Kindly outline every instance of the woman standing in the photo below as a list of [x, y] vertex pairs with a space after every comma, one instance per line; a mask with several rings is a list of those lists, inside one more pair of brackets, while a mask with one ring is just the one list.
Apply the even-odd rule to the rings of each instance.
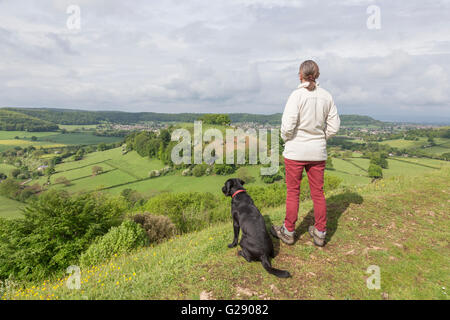
[[321, 246], [325, 245], [326, 229], [326, 200], [323, 192], [325, 164], [327, 159], [326, 140], [338, 132], [340, 124], [340, 119], [332, 97], [327, 91], [321, 88], [316, 80], [319, 76], [319, 67], [313, 60], [307, 60], [300, 65], [299, 75], [301, 83], [298, 87], [290, 96], [284, 110], [281, 127], [281, 136], [285, 143], [283, 155], [285, 159], [285, 172], [287, 189], [286, 208], [286, 216], [283, 226], [272, 226], [271, 233], [287, 244], [293, 244], [295, 225], [298, 217], [300, 186], [304, 168], [307, 174], [314, 207], [315, 225], [309, 227], [308, 231], [313, 238], [315, 245]]

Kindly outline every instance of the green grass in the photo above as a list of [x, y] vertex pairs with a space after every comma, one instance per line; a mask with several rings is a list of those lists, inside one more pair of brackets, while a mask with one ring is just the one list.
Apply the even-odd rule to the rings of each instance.
[[384, 144], [393, 147], [403, 149], [403, 148], [408, 149], [418, 149], [425, 152], [429, 154], [434, 154], [439, 155], [450, 151], [450, 139], [442, 138], [436, 138], [434, 139], [436, 146], [431, 147], [423, 148], [424, 145], [428, 145], [427, 138], [421, 137], [419, 141], [406, 140], [402, 139], [386, 140], [379, 143]]
[[0, 196], [0, 218], [16, 218], [21, 217], [22, 213], [21, 209], [24, 205], [21, 203], [17, 201], [7, 198], [3, 196]]
[[[450, 222], [447, 215], [450, 210], [449, 190], [450, 167], [437, 171], [429, 171], [418, 178], [404, 177], [391, 178], [366, 185], [336, 190], [327, 195], [328, 215], [327, 245], [323, 248], [314, 247], [305, 229], [312, 221], [312, 201], [302, 202], [297, 227], [298, 241], [292, 246], [287, 246], [274, 239], [274, 244], [277, 255], [272, 262], [274, 267], [289, 270], [294, 277], [290, 279], [279, 279], [266, 273], [259, 262], [247, 263], [243, 258], [236, 255], [237, 249], [228, 249], [226, 245], [232, 241], [232, 222], [222, 223], [198, 232], [183, 235], [161, 244], [114, 258], [104, 264], [81, 270], [81, 290], [69, 290], [65, 285], [66, 278], [48, 280], [38, 284], [27, 284], [23, 287], [6, 293], [3, 299], [198, 299], [201, 292], [206, 292], [216, 299], [381, 299], [387, 295], [389, 299], [448, 299], [448, 289], [450, 282], [450, 254], [448, 248]], [[371, 265], [378, 265], [381, 271], [381, 290], [369, 290], [366, 285], [367, 269]], [[284, 207], [262, 211], [268, 225], [282, 223], [284, 216]]]
[[61, 134], [58, 132], [37, 132], [17, 131], [1, 131], [0, 129], [0, 140], [4, 140], [13, 139], [17, 136], [21, 139], [29, 139], [33, 136], [38, 137], [43, 137]]
[[52, 143], [70, 145], [88, 145], [104, 143], [111, 143], [118, 142], [123, 140], [123, 138], [117, 137], [109, 137], [97, 136], [90, 132], [74, 133], [70, 133], [63, 134], [61, 133], [38, 137], [38, 141], [44, 141], [48, 143]]
[[[66, 134], [63, 134], [59, 132], [37, 132], [15, 131], [0, 131], [0, 152], [2, 152], [13, 148], [17, 146], [24, 148], [29, 146], [50, 148], [55, 147], [61, 147], [67, 145], [88, 145], [104, 143], [115, 143], [123, 140], [123, 138], [117, 137], [108, 137], [96, 136], [91, 132], [86, 132], [78, 133], [70, 132]], [[36, 141], [30, 140], [33, 136], [37, 137]], [[16, 135], [20, 139], [15, 139]]]
[[378, 143], [382, 144], [389, 145], [389, 146], [402, 149], [405, 148], [405, 149], [419, 147], [427, 143], [427, 139], [420, 137], [418, 141], [401, 139], [386, 140]]
[[[149, 171], [162, 168], [166, 166], [159, 160], [141, 157], [134, 150], [122, 156], [121, 147], [104, 151], [87, 154], [81, 161], [68, 160], [56, 166], [57, 173], [52, 176], [51, 181], [55, 182], [57, 178], [62, 176], [72, 181], [72, 185], [67, 187], [60, 185], [55, 185], [50, 187], [63, 188], [69, 192], [86, 191], [102, 188], [108, 188], [104, 191], [114, 194], [120, 193], [123, 189], [130, 188], [145, 194], [153, 194], [159, 192], [179, 192], [194, 191], [220, 193], [220, 188], [227, 179], [236, 175], [218, 176], [213, 175], [200, 177], [188, 176], [182, 176], [180, 170], [165, 176], [151, 179], [147, 179]], [[355, 157], [348, 159], [333, 158], [334, 170], [326, 170], [329, 174], [343, 178], [343, 185], [363, 185], [372, 181], [367, 175], [369, 160], [360, 157], [356, 152]], [[390, 157], [389, 162], [390, 168], [382, 171], [386, 177], [401, 175], [415, 175], [439, 168], [447, 162], [438, 160], [417, 158], [397, 158], [403, 161], [397, 161]], [[247, 166], [248, 171], [255, 179], [254, 184], [263, 185], [259, 174], [260, 166]], [[101, 167], [107, 172], [92, 178], [92, 168], [95, 164]], [[37, 181], [42, 184], [46, 182], [47, 177], [42, 177]]]
[[62, 125], [60, 124], [58, 125], [60, 129], [64, 129], [68, 131], [83, 130], [89, 130], [96, 129], [97, 125]]

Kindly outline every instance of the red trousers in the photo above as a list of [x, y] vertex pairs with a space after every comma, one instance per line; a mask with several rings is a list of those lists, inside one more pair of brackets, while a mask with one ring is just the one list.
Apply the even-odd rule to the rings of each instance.
[[326, 202], [323, 190], [324, 182], [324, 173], [326, 161], [298, 161], [287, 159], [285, 159], [285, 167], [287, 191], [286, 204], [286, 211], [285, 226], [288, 231], [294, 231], [296, 222], [298, 218], [300, 187], [302, 177], [303, 169], [305, 169], [307, 174], [314, 207], [315, 225], [316, 229], [320, 231], [326, 231]]

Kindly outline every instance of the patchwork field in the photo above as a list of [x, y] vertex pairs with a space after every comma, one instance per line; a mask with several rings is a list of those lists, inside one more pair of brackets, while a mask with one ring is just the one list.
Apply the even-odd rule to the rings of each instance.
[[[60, 132], [37, 132], [15, 131], [0, 131], [0, 153], [18, 146], [23, 148], [31, 146], [38, 148], [53, 148], [62, 147], [68, 145], [90, 145], [102, 143], [112, 143], [121, 141], [123, 139], [119, 137], [108, 137], [96, 136], [91, 132], [80, 132], [82, 133], [74, 132], [64, 134]], [[36, 137], [35, 142], [30, 138]]]
[[[81, 161], [68, 161], [56, 166], [56, 172], [51, 178], [51, 188], [61, 188], [70, 192], [74, 192], [100, 189], [113, 194], [118, 194], [123, 190], [129, 188], [136, 190], [144, 194], [151, 194], [157, 192], [169, 192], [204, 191], [220, 193], [220, 188], [225, 180], [236, 175], [220, 176], [213, 175], [200, 177], [188, 176], [182, 176], [180, 171], [172, 172], [165, 176], [149, 179], [148, 174], [151, 170], [160, 169], [165, 166], [160, 160], [143, 158], [134, 151], [122, 156], [121, 147], [104, 151], [87, 154]], [[327, 174], [341, 177], [343, 185], [361, 185], [369, 183], [373, 180], [366, 175], [370, 160], [359, 157], [355, 152], [355, 157], [348, 159], [333, 158], [334, 170], [327, 170]], [[448, 164], [444, 161], [418, 158], [389, 158], [389, 169], [383, 169], [383, 175], [387, 177], [407, 175], [418, 175], [427, 172], [436, 170]], [[259, 175], [260, 166], [248, 166], [248, 171], [256, 180], [251, 184], [263, 184]], [[97, 176], [92, 175], [92, 166], [100, 166], [105, 172]], [[69, 186], [56, 183], [57, 178], [65, 177], [72, 182]], [[47, 181], [47, 177], [42, 177], [37, 181], [42, 184]]]
[[423, 148], [424, 145], [428, 145], [427, 138], [420, 137], [419, 141], [415, 141], [400, 139], [382, 141], [380, 144], [384, 144], [393, 147], [403, 149], [401, 148], [410, 149], [419, 149], [427, 153], [432, 154], [437, 154], [439, 155], [450, 151], [450, 139], [438, 138], [434, 139], [436, 145], [435, 146]]

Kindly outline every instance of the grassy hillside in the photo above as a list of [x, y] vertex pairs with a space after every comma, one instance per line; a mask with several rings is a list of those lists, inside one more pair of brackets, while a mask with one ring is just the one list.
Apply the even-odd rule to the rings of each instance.
[[7, 198], [3, 196], [0, 196], [0, 218], [16, 218], [21, 216], [22, 214], [21, 208], [25, 205], [24, 204], [14, 200]]
[[[51, 178], [52, 184], [60, 177], [65, 177], [73, 183], [68, 187], [59, 184], [54, 184], [50, 188], [62, 188], [71, 192], [94, 190], [100, 188], [108, 188], [104, 191], [114, 194], [120, 193], [123, 189], [130, 188], [145, 194], [168, 191], [177, 192], [194, 191], [220, 193], [220, 188], [226, 179], [235, 175], [217, 176], [213, 175], [200, 177], [188, 176], [182, 176], [180, 171], [162, 177], [147, 179], [149, 171], [163, 168], [164, 164], [158, 160], [141, 157], [134, 151], [122, 156], [121, 147], [109, 150], [87, 154], [82, 161], [73, 161], [69, 160], [56, 166], [56, 173]], [[355, 157], [347, 160], [333, 158], [334, 170], [328, 170], [328, 174], [343, 178], [343, 185], [361, 185], [369, 183], [372, 179], [367, 176], [367, 170], [369, 163], [368, 159]], [[383, 170], [384, 177], [413, 174], [437, 170], [448, 163], [444, 161], [418, 158], [405, 159], [401, 158], [389, 158], [389, 169]], [[262, 184], [259, 174], [259, 166], [251, 166], [247, 169], [255, 179], [254, 184]], [[104, 169], [104, 173], [97, 176], [92, 176], [92, 167], [98, 165]], [[46, 182], [47, 177], [42, 177], [37, 181], [41, 184]]]
[[[0, 152], [6, 151], [15, 147], [21, 147], [23, 148], [31, 146], [38, 148], [52, 148], [61, 147], [69, 145], [88, 145], [104, 143], [114, 143], [123, 140], [122, 138], [118, 137], [96, 136], [91, 132], [71, 132], [64, 134], [60, 132], [37, 132], [15, 131], [4, 131], [0, 130]], [[32, 136], [36, 138], [36, 140], [32, 140]]]
[[[131, 123], [136, 123], [142, 121], [169, 122], [193, 122], [203, 115], [203, 113], [180, 113], [176, 114], [148, 112], [135, 112], [103, 111], [91, 111], [60, 109], [34, 108], [6, 108], [5, 110], [11, 111], [50, 122], [65, 125], [92, 125], [104, 122], [120, 123], [124, 124]], [[233, 123], [240, 122], [254, 122], [263, 124], [280, 125], [282, 113], [277, 113], [269, 115], [242, 113], [230, 113], [230, 118]], [[379, 127], [389, 123], [376, 120], [368, 116], [354, 115], [341, 115], [341, 124], [344, 126], [364, 126]]]
[[48, 121], [43, 120], [20, 112], [10, 111], [11, 110], [0, 109], [0, 130], [15, 131], [24, 131], [35, 132], [50, 131], [54, 131], [59, 129], [57, 125]]
[[[198, 299], [201, 293], [215, 299], [429, 299], [448, 299], [448, 286], [450, 282], [450, 257], [449, 253], [450, 223], [447, 215], [450, 210], [449, 190], [450, 167], [429, 172], [418, 177], [394, 177], [361, 187], [339, 189], [327, 195], [328, 213], [328, 244], [323, 248], [314, 247], [305, 229], [312, 221], [312, 202], [308, 201], [302, 202], [297, 227], [298, 240], [294, 246], [287, 246], [274, 239], [277, 255], [273, 262], [275, 267], [289, 270], [294, 277], [290, 279], [278, 279], [266, 273], [259, 262], [249, 263], [236, 255], [237, 249], [228, 249], [226, 245], [232, 240], [232, 222], [220, 224], [200, 232], [183, 235], [164, 243], [116, 258], [104, 264], [81, 271], [81, 290], [70, 290], [64, 285], [67, 278], [51, 279], [39, 284], [30, 284], [23, 288], [6, 293], [2, 299]], [[381, 271], [381, 290], [370, 290], [366, 287], [367, 269], [371, 265], [378, 265]], [[262, 212], [268, 225], [281, 223], [284, 217], [284, 207]]]
[[439, 155], [450, 151], [450, 139], [444, 138], [436, 138], [435, 141], [436, 145], [429, 147], [422, 147], [430, 144], [427, 142], [427, 138], [421, 137], [418, 141], [401, 139], [387, 140], [380, 142], [381, 144], [385, 144], [395, 148], [416, 150], [418, 149], [423, 151], [429, 154], [435, 154]]

